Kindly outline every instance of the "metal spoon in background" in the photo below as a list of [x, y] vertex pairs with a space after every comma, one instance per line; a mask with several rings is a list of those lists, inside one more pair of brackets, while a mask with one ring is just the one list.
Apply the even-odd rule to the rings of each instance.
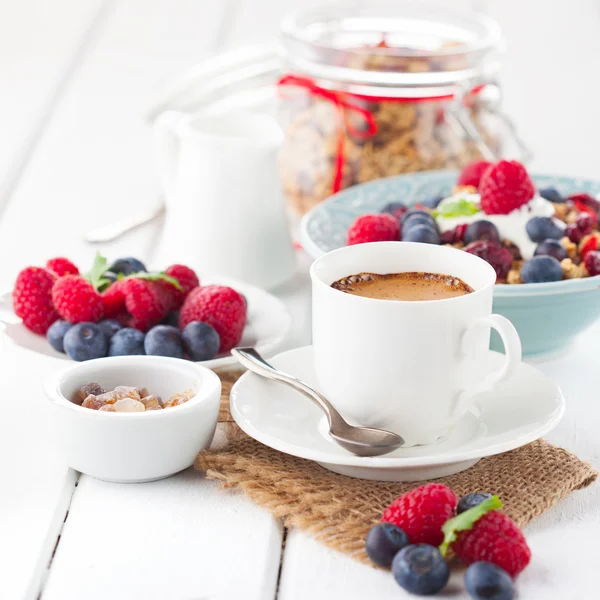
[[86, 242], [91, 243], [104, 243], [111, 242], [134, 230], [159, 218], [164, 214], [165, 210], [164, 204], [161, 201], [160, 205], [155, 207], [148, 211], [136, 214], [113, 223], [90, 230], [84, 233], [83, 237]]
[[230, 352], [241, 364], [254, 373], [268, 379], [282, 383], [298, 391], [309, 398], [323, 410], [327, 417], [331, 437], [341, 446], [353, 454], [360, 456], [376, 456], [386, 454], [403, 445], [404, 441], [402, 437], [394, 433], [380, 429], [350, 425], [330, 403], [325, 397], [311, 387], [292, 376], [278, 370], [265, 361], [255, 349], [251, 347], [235, 348]]

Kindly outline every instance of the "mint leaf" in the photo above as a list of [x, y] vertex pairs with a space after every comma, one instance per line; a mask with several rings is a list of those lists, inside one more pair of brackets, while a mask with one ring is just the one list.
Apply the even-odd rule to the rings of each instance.
[[175, 287], [178, 291], [183, 291], [182, 286], [176, 278], [170, 276], [163, 272], [156, 273], [141, 272], [135, 273], [128, 276], [133, 278], [149, 280], [150, 281], [164, 281], [169, 283]]
[[444, 539], [439, 548], [442, 555], [445, 556], [450, 544], [457, 539], [457, 532], [470, 530], [479, 519], [486, 514], [491, 511], [502, 508], [502, 503], [498, 497], [494, 495], [476, 506], [446, 521], [442, 527], [442, 530], [445, 535]]
[[475, 202], [462, 198], [455, 201], [443, 203], [435, 212], [435, 217], [440, 216], [446, 218], [465, 216], [470, 216], [481, 211]]
[[105, 287], [110, 284], [110, 281], [102, 276], [107, 269], [108, 263], [107, 259], [98, 252], [95, 257], [92, 267], [85, 277], [94, 287], [97, 291], [101, 291]]

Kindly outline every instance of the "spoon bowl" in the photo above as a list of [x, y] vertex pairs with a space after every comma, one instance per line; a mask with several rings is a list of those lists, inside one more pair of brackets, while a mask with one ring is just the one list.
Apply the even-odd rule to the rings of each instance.
[[298, 391], [310, 399], [323, 410], [327, 418], [331, 438], [343, 448], [358, 456], [377, 456], [389, 453], [404, 444], [404, 439], [397, 434], [384, 430], [370, 427], [354, 426], [348, 423], [323, 395], [305, 383], [290, 375], [278, 370], [264, 360], [260, 354], [252, 347], [235, 348], [230, 352], [242, 365], [252, 372], [267, 379], [284, 384]]

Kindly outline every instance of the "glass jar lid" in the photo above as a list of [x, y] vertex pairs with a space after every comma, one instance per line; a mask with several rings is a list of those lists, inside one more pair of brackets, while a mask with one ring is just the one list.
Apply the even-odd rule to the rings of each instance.
[[359, 6], [352, 1], [325, 7], [301, 10], [285, 18], [282, 24], [282, 38], [284, 53], [291, 70], [317, 78], [324, 87], [340, 87], [352, 93], [352, 86], [372, 86], [376, 95], [394, 95], [393, 89], [406, 88], [402, 96], [438, 96], [450, 93], [458, 86], [469, 89], [493, 79], [499, 67], [499, 58], [504, 46], [501, 30], [493, 20], [479, 14], [407, 0], [372, 0], [367, 4]]

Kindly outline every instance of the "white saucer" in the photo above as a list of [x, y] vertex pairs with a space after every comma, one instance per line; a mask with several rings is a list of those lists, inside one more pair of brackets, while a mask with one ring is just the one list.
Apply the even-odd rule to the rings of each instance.
[[[363, 479], [390, 481], [416, 481], [433, 479], [457, 473], [470, 467], [483, 457], [506, 452], [536, 440], [554, 428], [564, 413], [565, 402], [560, 388], [533, 366], [522, 363], [514, 376], [491, 393], [481, 394], [472, 410], [461, 418], [449, 435], [437, 444], [400, 449], [382, 457], [357, 457], [344, 450], [328, 437], [323, 413], [308, 399], [291, 389], [248, 372], [243, 375], [233, 387], [230, 399], [231, 413], [238, 425], [249, 435], [258, 441], [281, 452], [313, 461], [334, 472]], [[313, 366], [312, 347], [308, 346], [282, 353], [271, 359], [273, 365], [318, 388]], [[503, 358], [499, 353], [488, 351], [489, 369], [497, 368]]]
[[[261, 354], [269, 356], [279, 349], [289, 333], [291, 326], [291, 315], [283, 302], [271, 294], [257, 287], [235, 280], [223, 278], [209, 280], [205, 284], [216, 284], [229, 286], [243, 294], [248, 301], [248, 317], [240, 345], [256, 347]], [[69, 360], [66, 355], [58, 352], [52, 348], [45, 337], [35, 334], [22, 325], [21, 319], [14, 314], [12, 307], [11, 291], [0, 294], [0, 327], [11, 342], [33, 352], [55, 358]], [[228, 352], [211, 360], [203, 361], [197, 363], [208, 368], [217, 369], [237, 364], [237, 360]]]

